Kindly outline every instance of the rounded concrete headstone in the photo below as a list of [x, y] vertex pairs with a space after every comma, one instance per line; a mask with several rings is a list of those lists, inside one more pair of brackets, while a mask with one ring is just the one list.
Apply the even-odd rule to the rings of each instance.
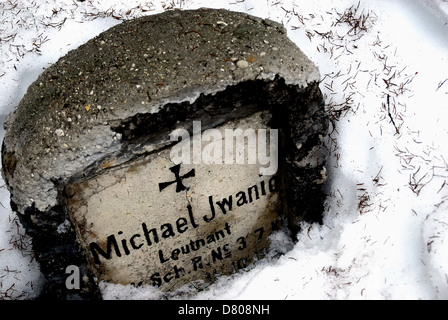
[[[174, 290], [186, 284], [202, 285], [212, 282], [220, 275], [228, 275], [245, 268], [266, 256], [270, 249], [270, 234], [281, 227], [296, 233], [301, 220], [320, 221], [323, 207], [326, 151], [322, 141], [329, 127], [319, 86], [318, 68], [287, 38], [285, 29], [277, 23], [240, 13], [223, 10], [200, 9], [189, 11], [172, 11], [124, 22], [108, 30], [69, 53], [43, 72], [31, 86], [18, 106], [5, 123], [6, 132], [2, 150], [2, 173], [11, 195], [11, 206], [33, 238], [33, 248], [47, 282], [43, 295], [58, 298], [101, 298], [98, 282], [156, 286], [165, 291]], [[67, 284], [69, 265], [80, 271], [79, 286]]]

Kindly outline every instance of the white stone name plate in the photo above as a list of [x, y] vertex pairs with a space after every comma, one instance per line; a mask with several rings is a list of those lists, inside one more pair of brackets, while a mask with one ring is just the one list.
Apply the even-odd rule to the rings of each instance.
[[[260, 175], [260, 163], [248, 164], [251, 150], [249, 139], [245, 139], [245, 164], [238, 163], [226, 164], [224, 160], [226, 154], [224, 137], [227, 129], [253, 129], [257, 139], [264, 137], [257, 132], [269, 130], [258, 113], [248, 118], [226, 124], [218, 129], [224, 140], [201, 141], [202, 151], [212, 156], [216, 163], [207, 164], [202, 161], [192, 161], [188, 163], [172, 163], [171, 147], [141, 158], [126, 165], [110, 169], [90, 179], [73, 183], [67, 187], [67, 210], [73, 222], [92, 269], [99, 280], [114, 283], [139, 285], [150, 284], [165, 290], [171, 290], [191, 282], [196, 285], [212, 282], [218, 275], [228, 275], [246, 267], [265, 256], [269, 249], [269, 236], [275, 228], [279, 227], [279, 181], [276, 175]], [[190, 141], [192, 160], [194, 150], [198, 141]], [[270, 140], [265, 138], [261, 143], [267, 143], [269, 149]], [[234, 152], [238, 152], [235, 139]], [[216, 144], [211, 152], [211, 143]], [[218, 150], [222, 145], [222, 155]]]

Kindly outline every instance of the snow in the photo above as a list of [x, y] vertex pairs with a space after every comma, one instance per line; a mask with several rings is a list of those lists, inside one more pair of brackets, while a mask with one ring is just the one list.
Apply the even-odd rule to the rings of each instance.
[[[184, 290], [168, 298], [218, 299], [448, 299], [448, 153], [446, 116], [448, 112], [448, 3], [444, 0], [381, 0], [361, 2], [350, 0], [307, 1], [303, 0], [259, 0], [121, 1], [89, 0], [81, 2], [71, 0], [57, 1], [8, 0], [0, 2], [0, 123], [14, 109], [30, 85], [43, 70], [69, 51], [123, 20], [173, 9], [193, 9], [202, 7], [223, 8], [244, 12], [283, 23], [288, 31], [288, 35], [319, 67], [322, 79], [321, 86], [334, 126], [327, 143], [332, 152], [328, 164], [327, 201], [322, 225], [304, 223], [295, 244], [291, 245], [283, 232], [273, 236], [273, 245], [285, 253], [279, 258], [265, 259], [247, 270], [229, 277], [223, 277], [205, 290]], [[29, 240], [9, 206], [9, 193], [0, 180], [0, 299], [30, 299], [38, 294], [42, 284], [42, 275], [30, 251]], [[151, 287], [136, 288], [101, 283], [101, 289], [106, 299], [158, 299], [166, 297], [156, 289]], [[5, 135], [1, 127], [0, 139]]]

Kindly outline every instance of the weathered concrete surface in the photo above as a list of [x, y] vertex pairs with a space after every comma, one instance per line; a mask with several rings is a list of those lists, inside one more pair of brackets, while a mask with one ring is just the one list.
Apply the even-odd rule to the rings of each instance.
[[204, 9], [192, 11], [174, 11], [125, 22], [103, 33], [69, 53], [43, 72], [31, 86], [17, 108], [8, 118], [5, 124], [6, 133], [2, 150], [2, 173], [11, 194], [11, 204], [34, 239], [35, 250], [48, 283], [45, 293], [60, 298], [72, 295], [65, 288], [65, 269], [70, 263], [81, 267], [84, 275], [82, 289], [73, 296], [97, 297], [95, 278], [87, 266], [85, 253], [81, 248], [75, 232], [75, 228], [64, 207], [67, 184], [91, 178], [172, 145], [168, 134], [180, 124], [186, 127], [194, 120], [202, 121], [204, 129], [213, 128], [235, 119], [246, 117], [258, 111], [268, 110], [272, 115], [271, 128], [279, 128], [281, 141], [279, 177], [285, 193], [282, 199], [283, 208], [293, 229], [301, 219], [319, 220], [323, 201], [322, 184], [325, 179], [325, 153], [321, 140], [328, 127], [321, 94], [318, 87], [319, 73], [310, 60], [287, 38], [285, 29], [277, 23], [234, 12]]
[[[320, 80], [317, 69], [287, 37], [285, 29], [279, 24], [241, 14], [236, 15], [223, 10], [202, 10], [196, 11], [169, 12], [120, 24], [71, 52], [47, 69], [29, 89], [17, 109], [7, 119], [3, 153], [5, 161], [10, 164], [5, 171], [5, 176], [11, 188], [20, 185], [20, 192], [12, 192], [12, 198], [21, 212], [32, 206], [41, 211], [46, 211], [57, 204], [57, 181], [65, 179], [108, 154], [120, 151], [124, 145], [116, 129], [122, 121], [138, 114], [154, 114], [167, 109], [162, 106], [188, 101], [193, 103], [201, 93], [205, 95], [222, 91], [228, 86], [251, 80], [273, 80], [276, 76], [285, 80], [285, 84], [305, 87], [309, 83]], [[148, 129], [157, 133], [157, 122]], [[243, 68], [238, 67], [238, 61], [247, 61]]]

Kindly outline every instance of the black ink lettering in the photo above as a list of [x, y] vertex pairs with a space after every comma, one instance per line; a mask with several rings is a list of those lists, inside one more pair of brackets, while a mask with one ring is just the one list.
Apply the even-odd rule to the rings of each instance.
[[[229, 244], [225, 244], [223, 247], [223, 251], [222, 249], [221, 251], [221, 247], [217, 248], [217, 251], [213, 249], [211, 253], [212, 257], [212, 262], [214, 263], [218, 260], [222, 260], [225, 258], [229, 258], [231, 257], [230, 246]], [[223, 252], [224, 250], [225, 255], [223, 257]]]
[[130, 243], [133, 249], [135, 250], [140, 249], [143, 245], [143, 243], [141, 243], [137, 246], [135, 243], [135, 238], [138, 238], [142, 235], [138, 234], [133, 235], [130, 239]]
[[198, 250], [202, 245], [202, 247], [205, 246], [205, 241], [204, 239], [200, 239], [196, 241], [196, 246], [197, 244]]
[[239, 245], [238, 250], [244, 250], [246, 247], [246, 242], [244, 237], [240, 237], [236, 240], [239, 242], [240, 246]]
[[[126, 243], [126, 239], [123, 239], [121, 240], [122, 246], [126, 255], [129, 255], [130, 253], [129, 249], [128, 248]], [[123, 233], [124, 232], [120, 231], [119, 230], [118, 235], [122, 235]]]
[[165, 263], [165, 262], [169, 261], [169, 258], [167, 259], [164, 257], [163, 252], [162, 250], [159, 250], [158, 255], [159, 253], [159, 258], [161, 263]]
[[154, 234], [153, 235], [154, 244], [159, 242], [159, 240], [156, 229], [154, 228], [148, 231], [147, 227], [145, 223], [142, 223], [142, 226], [146, 240], [148, 246], [151, 246], [152, 244], [151, 238], [150, 237], [150, 233]]
[[259, 194], [257, 185], [255, 185], [253, 186], [248, 188], [249, 200], [250, 204], [253, 201], [252, 196], [252, 190], [255, 190], [256, 199], [258, 200], [259, 198]]
[[229, 244], [225, 244], [223, 247], [224, 252], [226, 253], [224, 257], [226, 258], [230, 258], [231, 257], [230, 246]]
[[261, 187], [261, 191], [262, 195], [266, 195], [265, 188], [265, 182], [264, 180], [260, 182]]
[[238, 271], [235, 266], [235, 262], [233, 260], [231, 263], [232, 273], [236, 273]]
[[233, 272], [238, 272], [238, 270], [246, 267], [247, 265], [247, 260], [245, 258], [241, 258], [237, 261], [232, 261], [231, 265], [233, 270]]
[[241, 191], [236, 194], [236, 197], [240, 196], [238, 200], [237, 201], [237, 205], [240, 206], [241, 206], [248, 203], [246, 196], [246, 193], [242, 191]]
[[228, 208], [228, 211], [231, 211], [232, 209], [232, 198], [231, 194], [227, 200], [227, 198], [223, 198], [221, 202], [219, 201], [216, 202], [219, 207], [223, 213], [224, 214], [226, 214], [227, 213], [225, 207], [226, 204]]
[[257, 259], [260, 260], [264, 258], [266, 256], [267, 252], [266, 248], [262, 248], [261, 250], [258, 250], [255, 252], [256, 256]]
[[199, 269], [197, 268], [202, 269], [203, 267], [202, 262], [202, 258], [203, 257], [199, 256], [192, 259], [193, 266], [193, 270], [196, 271]]
[[210, 234], [212, 235], [208, 235], [206, 239], [207, 239], [207, 244], [211, 244], [210, 243], [216, 242], [214, 235], [215, 234]]
[[213, 198], [211, 194], [209, 197], [209, 203], [212, 215], [211, 218], [209, 218], [206, 216], [203, 217], [203, 218], [205, 222], [209, 222], [213, 220], [215, 217], [215, 210], [213, 202]]
[[161, 273], [157, 272], [151, 275], [150, 280], [152, 281], [152, 285], [158, 287], [160, 287], [163, 283], [164, 282], [168, 283], [172, 280], [176, 278], [177, 279], [185, 275], [185, 269], [174, 266], [174, 270], [167, 272], [162, 278]]
[[217, 230], [219, 231], [215, 232], [216, 240], [220, 240], [218, 239], [223, 238], [225, 237], [224, 231], [222, 230]]
[[189, 203], [187, 207], [188, 210], [190, 221], [193, 227], [193, 228], [197, 228], [198, 226], [198, 224], [196, 224], [194, 218], [191, 205]]
[[238, 269], [246, 268], [247, 264], [247, 260], [244, 258], [240, 258], [237, 263], [238, 265]]
[[188, 228], [188, 222], [186, 218], [179, 218], [176, 222], [177, 230], [180, 234], [181, 233], [185, 232]]
[[196, 251], [200, 248], [196, 248], [195, 245], [194, 247], [195, 243], [193, 240], [190, 240], [190, 246], [193, 251]]
[[188, 254], [190, 251], [190, 247], [187, 243], [187, 245], [181, 247], [181, 250], [183, 254]]
[[112, 247], [118, 257], [121, 257], [121, 255], [116, 239], [114, 235], [111, 235], [107, 237], [106, 252], [100, 248], [98, 244], [94, 243], [95, 242], [90, 243], [90, 249], [94, 258], [95, 263], [99, 264], [100, 262], [98, 254], [102, 256], [107, 259], [111, 259]]
[[[190, 240], [190, 245], [193, 251], [198, 251], [201, 246], [205, 246], [205, 242], [204, 239], [199, 239], [194, 242], [195, 241]], [[195, 246], [196, 244], [196, 248]]]
[[156, 272], [158, 273], [154, 273], [150, 278], [152, 282], [152, 285], [155, 286], [160, 287], [162, 285], [162, 281], [160, 277], [160, 273]]
[[131, 284], [132, 286], [137, 288], [142, 286], [143, 285], [143, 281], [140, 281], [140, 283], [139, 281], [136, 285], [135, 282], [131, 282]]
[[216, 251], [213, 249], [211, 253], [212, 256], [212, 260], [214, 264], [216, 261], [217, 260], [221, 260], [219, 261], [223, 260], [222, 251], [220, 247], [216, 249], [218, 250]]
[[195, 175], [195, 171], [194, 169], [190, 170], [186, 175], [180, 176], [180, 164], [170, 167], [170, 171], [174, 173], [175, 177], [175, 180], [169, 182], [159, 183], [159, 190], [160, 192], [170, 185], [176, 183], [176, 193], [178, 193], [184, 190], [188, 190], [190, 188], [185, 187], [182, 182], [182, 180], [187, 178], [194, 177]]
[[227, 221], [225, 224], [225, 228], [224, 228], [229, 236], [230, 234], [231, 236], [230, 226]]
[[163, 278], [163, 280], [167, 283], [169, 283], [173, 278], [171, 275], [173, 274], [170, 272], [168, 272]]
[[174, 260], [178, 260], [179, 255], [181, 251], [181, 250], [177, 248], [173, 250], [171, 255], [171, 259]]
[[260, 228], [255, 230], [255, 233], [259, 233], [257, 241], [259, 243], [261, 242], [264, 231], [264, 228], [262, 227]]
[[174, 270], [175, 276], [176, 279], [181, 277], [185, 275], [185, 271], [183, 267], [179, 268], [176, 266], [174, 266]]
[[162, 237], [166, 239], [167, 238], [175, 236], [175, 234], [173, 230], [172, 225], [170, 223], [166, 223], [161, 226], [161, 230], [166, 229], [166, 230], [162, 232]]

